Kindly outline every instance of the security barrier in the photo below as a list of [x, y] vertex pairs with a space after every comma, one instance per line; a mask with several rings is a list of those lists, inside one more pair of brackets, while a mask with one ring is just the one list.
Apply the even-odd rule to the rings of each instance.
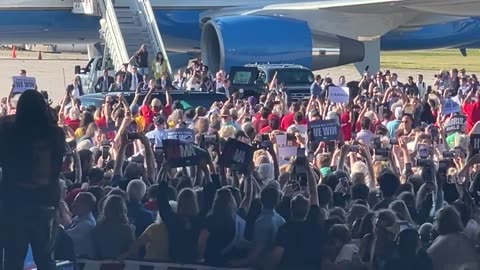
[[249, 268], [229, 268], [215, 267], [202, 265], [186, 264], [166, 263], [152, 262], [138, 261], [126, 260], [123, 262], [108, 260], [99, 261], [79, 259], [77, 262], [84, 265], [83, 270], [101, 270], [103, 265], [116, 265], [115, 269], [128, 270], [140, 270], [140, 267], [147, 267], [145, 266], [153, 267], [153, 270], [234, 270], [252, 270]]

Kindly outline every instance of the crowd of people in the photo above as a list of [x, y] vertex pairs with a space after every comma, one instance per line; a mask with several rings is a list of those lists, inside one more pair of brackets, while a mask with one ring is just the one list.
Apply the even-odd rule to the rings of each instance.
[[[38, 270], [55, 270], [55, 260], [137, 260], [265, 269], [320, 269], [425, 270], [480, 269], [480, 231], [478, 211], [480, 200], [480, 143], [475, 141], [480, 118], [480, 89], [475, 75], [454, 69], [439, 72], [430, 88], [419, 74], [416, 82], [411, 76], [404, 84], [400, 82], [397, 75], [388, 71], [371, 74], [367, 71], [361, 80], [348, 83], [350, 101], [344, 104], [330, 102], [329, 88], [346, 81], [318, 77], [312, 88], [312, 98], [287, 104], [284, 93], [274, 85], [259, 98], [241, 97], [233, 91], [226, 102], [214, 102], [210, 108], [198, 107], [185, 109], [180, 101], [171, 99], [168, 88], [163, 88], [167, 103], [151, 98], [152, 93], [163, 86], [154, 80], [134, 87], [136, 98], [129, 104], [121, 94], [116, 97], [106, 96], [102, 106], [83, 106], [68, 87], [61, 104], [52, 108], [45, 94], [35, 90], [26, 90], [15, 105], [2, 103], [4, 116], [0, 120], [0, 165], [2, 169], [0, 193], [0, 248], [4, 249], [3, 270], [21, 270], [29, 244]], [[178, 130], [189, 131], [195, 136], [176, 140], [177, 145], [196, 145], [196, 149], [204, 149], [194, 165], [175, 166], [164, 144]], [[254, 154], [245, 171], [221, 162], [230, 140], [249, 145]], [[338, 137], [328, 140], [316, 140], [309, 124], [320, 120], [334, 120], [338, 129]], [[280, 142], [280, 135], [286, 135], [288, 144], [297, 147], [296, 155], [284, 156], [285, 144]], [[149, 91], [142, 102], [138, 102], [143, 89]], [[209, 71], [204, 68], [193, 68], [195, 74]], [[122, 269], [121, 264], [115, 265], [110, 269]]]

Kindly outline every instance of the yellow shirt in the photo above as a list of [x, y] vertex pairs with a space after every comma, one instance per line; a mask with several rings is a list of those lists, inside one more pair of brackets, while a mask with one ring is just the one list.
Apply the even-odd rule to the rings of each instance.
[[154, 223], [147, 228], [143, 234], [149, 239], [145, 247], [146, 251], [144, 258], [145, 260], [149, 260], [168, 261], [169, 259], [169, 242], [167, 226], [163, 223], [157, 224], [159, 223]]
[[163, 63], [161, 64], [155, 60], [152, 65], [152, 68], [151, 68], [154, 73], [154, 77], [156, 80], [161, 79], [161, 77], [165, 74], [169, 75], [168, 74], [168, 71], [167, 60], [164, 59]]
[[146, 128], [145, 126], [145, 122], [143, 116], [138, 116], [134, 118], [135, 123], [136, 123], [138, 133], [139, 132], [148, 132], [144, 129]]
[[75, 137], [78, 139], [84, 136], [85, 135], [83, 129], [81, 128], [77, 128], [75, 131]]

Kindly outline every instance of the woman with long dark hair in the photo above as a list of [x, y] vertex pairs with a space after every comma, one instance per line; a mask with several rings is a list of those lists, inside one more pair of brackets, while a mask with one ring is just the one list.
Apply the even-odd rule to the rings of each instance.
[[54, 244], [58, 227], [55, 217], [60, 198], [59, 174], [61, 170], [65, 148], [65, 136], [63, 130], [58, 127], [42, 94], [35, 90], [27, 90], [21, 95], [17, 105], [16, 115], [2, 123], [0, 129], [0, 162], [2, 169], [3, 177], [0, 190], [2, 191], [1, 198], [6, 217], [3, 231], [5, 235], [5, 254], [4, 263], [5, 269], [23, 269], [28, 244], [30, 244], [37, 267], [41, 270], [52, 270], [56, 268], [53, 258]]
[[166, 60], [161, 52], [158, 52], [152, 64], [152, 69], [151, 67], [154, 76], [155, 82], [156, 80], [157, 85], [162, 85], [162, 79], [167, 78], [168, 78], [169, 74], [168, 73], [168, 67], [167, 60]]

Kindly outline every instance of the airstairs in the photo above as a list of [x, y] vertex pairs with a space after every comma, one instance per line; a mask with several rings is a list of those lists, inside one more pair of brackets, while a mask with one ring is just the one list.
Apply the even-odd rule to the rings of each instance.
[[[149, 61], [151, 62], [159, 51], [162, 53], [169, 64], [168, 57], [154, 14], [153, 9], [149, 0], [94, 0], [98, 5], [98, 9], [93, 12], [102, 17], [100, 22], [101, 28], [100, 34], [105, 45], [105, 50], [104, 54], [109, 56], [116, 70], [120, 69], [124, 63], [129, 63], [134, 54], [144, 43], [149, 53]], [[170, 74], [172, 74], [170, 64], [168, 67]]]

